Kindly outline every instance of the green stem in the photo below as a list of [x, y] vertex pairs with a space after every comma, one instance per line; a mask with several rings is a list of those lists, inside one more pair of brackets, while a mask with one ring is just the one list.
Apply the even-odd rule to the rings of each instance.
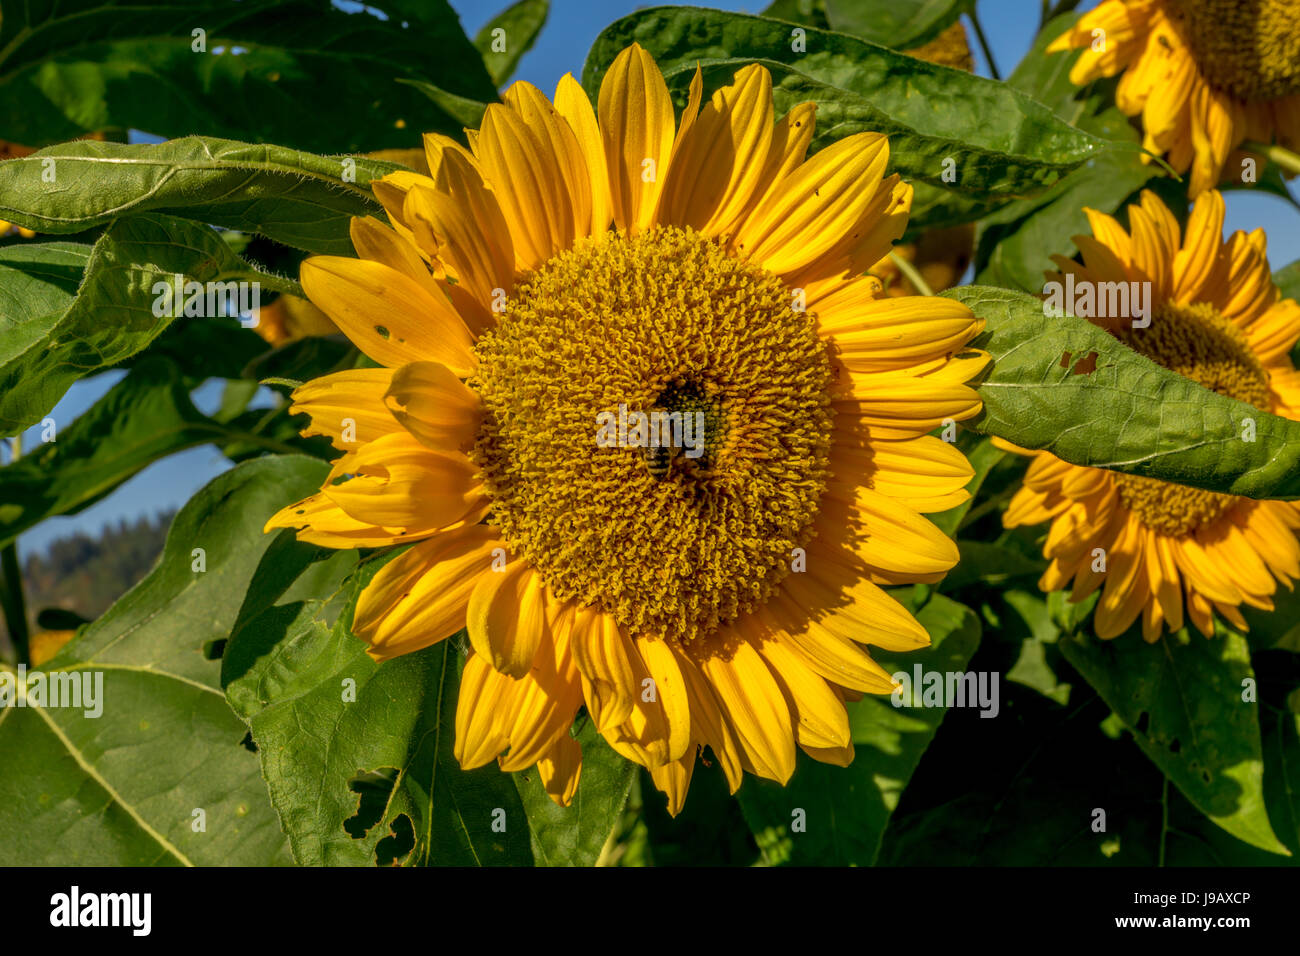
[[[30, 664], [30, 646], [23, 586], [15, 539], [7, 543], [0, 551], [0, 603], [3, 607], [3, 614], [10, 638], [14, 646], [18, 664]], [[21, 435], [12, 439], [12, 450], [11, 463], [21, 456]]]
[[1264, 144], [1252, 141], [1245, 141], [1240, 148], [1244, 150], [1264, 156], [1271, 162], [1288, 172], [1294, 174], [1300, 174], [1300, 155], [1277, 144]]
[[300, 284], [294, 280], [251, 268], [246, 271], [234, 272], [231, 277], [245, 280], [258, 282], [263, 288], [282, 294], [288, 294], [304, 299], [305, 294]]
[[978, 42], [982, 50], [990, 71], [992, 78], [1001, 81], [1000, 73], [993, 57], [985, 34], [982, 28], [974, 5], [972, 5], [969, 15]]
[[914, 265], [896, 252], [891, 250], [890, 257], [900, 272], [913, 286], [921, 294], [927, 296], [933, 296], [934, 292]]
[[230, 441], [244, 441], [273, 452], [284, 454], [302, 455], [306, 453], [302, 450], [283, 443], [251, 432], [233, 431], [225, 431], [222, 436]]
[[[1047, 14], [1044, 23], [1048, 22], [1061, 14], [1069, 12], [1075, 9], [1082, 0], [1060, 0]], [[1046, 7], [1046, 0], [1044, 4]]]

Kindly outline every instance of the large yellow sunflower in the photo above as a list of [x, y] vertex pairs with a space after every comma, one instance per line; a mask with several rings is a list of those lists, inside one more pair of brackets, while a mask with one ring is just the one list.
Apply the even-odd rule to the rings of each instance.
[[[431, 176], [396, 172], [374, 186], [392, 224], [358, 218], [351, 233], [360, 258], [314, 257], [300, 271], [305, 292], [382, 368], [335, 373], [298, 388], [294, 405], [343, 452], [321, 492], [276, 514], [267, 529], [294, 527], [302, 539], [337, 548], [415, 545], [382, 568], [360, 597], [353, 626], [377, 661], [419, 650], [467, 627], [472, 650], [463, 670], [454, 753], [466, 769], [497, 760], [507, 772], [536, 765], [550, 795], [567, 804], [578, 782], [582, 754], [569, 729], [582, 705], [612, 748], [649, 769], [674, 813], [681, 808], [700, 746], [710, 747], [734, 791], [744, 770], [783, 782], [793, 773], [797, 745], [819, 760], [845, 765], [853, 756], [844, 699], [893, 690], [890, 676], [861, 645], [904, 651], [928, 644], [927, 632], [880, 585], [937, 580], [957, 561], [955, 544], [921, 516], [962, 502], [971, 469], [958, 450], [926, 432], [980, 410], [968, 382], [988, 356], [962, 350], [981, 325], [962, 304], [937, 298], [876, 299], [880, 283], [862, 275], [903, 231], [912, 190], [885, 172], [889, 148], [883, 135], [858, 133], [806, 159], [814, 106], [801, 104], [776, 123], [768, 70], [750, 65], [702, 106], [698, 69], [679, 126], [663, 78], [648, 53], [634, 45], [614, 60], [594, 108], [571, 75], [560, 81], [553, 103], [532, 85], [517, 82], [468, 135], [470, 151], [441, 136], [426, 137]], [[643, 448], [634, 415], [654, 413], [700, 423], [695, 442]], [[633, 423], [622, 443], [599, 442], [600, 423], [623, 415]]]
[[1105, 0], [1047, 47], [1049, 52], [1085, 48], [1069, 77], [1078, 86], [1123, 72], [1116, 94], [1116, 103], [1128, 116], [1142, 115], [1145, 148], [1156, 154], [1167, 154], [1169, 164], [1182, 174], [1191, 169], [1190, 193], [1193, 197], [1220, 183], [1228, 157], [1246, 140], [1280, 144], [1293, 150], [1300, 142], [1300, 2], [1285, 0]]
[[[1101, 638], [1119, 636], [1141, 613], [1144, 638], [1155, 641], [1166, 624], [1171, 631], [1183, 627], [1184, 612], [1204, 635], [1213, 634], [1213, 611], [1245, 630], [1240, 604], [1270, 609], [1277, 582], [1300, 578], [1300, 502], [1255, 500], [1067, 463], [1048, 453], [1038, 452], [1003, 518], [1007, 527], [1051, 521], [1043, 552], [1051, 562], [1039, 585], [1046, 592], [1071, 587], [1071, 600], [1079, 601], [1102, 587], [1093, 622]], [[1223, 242], [1224, 205], [1220, 194], [1209, 190], [1196, 201], [1183, 237], [1175, 217], [1153, 193], [1144, 192], [1138, 205], [1129, 207], [1130, 235], [1110, 216], [1087, 209], [1094, 236], [1075, 236], [1084, 264], [1055, 255], [1056, 264], [1080, 283], [1151, 282], [1151, 326], [1139, 329], [1122, 318], [1092, 319], [1131, 348], [1210, 389], [1279, 415], [1300, 420], [1300, 376], [1288, 356], [1300, 335], [1300, 303], [1281, 297], [1270, 276], [1263, 231], [1239, 232]], [[1047, 273], [1050, 280], [1061, 281], [1062, 273]]]

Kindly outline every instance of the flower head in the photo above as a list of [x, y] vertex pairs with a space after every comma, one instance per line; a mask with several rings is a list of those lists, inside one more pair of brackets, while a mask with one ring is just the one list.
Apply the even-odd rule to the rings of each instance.
[[845, 698], [892, 691], [893, 681], [862, 645], [903, 651], [928, 644], [927, 632], [880, 585], [938, 580], [958, 557], [954, 543], [921, 516], [962, 502], [971, 469], [955, 447], [925, 433], [980, 409], [968, 381], [988, 356], [962, 350], [981, 325], [962, 304], [947, 299], [879, 298], [880, 282], [863, 274], [903, 232], [912, 190], [889, 175], [886, 138], [862, 132], [808, 156], [814, 108], [804, 103], [776, 121], [767, 69], [747, 66], [705, 103], [698, 69], [679, 124], [655, 62], [635, 45], [610, 65], [595, 110], [572, 76], [561, 80], [554, 99], [517, 82], [468, 135], [468, 150], [441, 136], [426, 137], [430, 176], [399, 172], [374, 185], [391, 221], [355, 220], [352, 235], [360, 258], [313, 257], [301, 269], [305, 292], [380, 368], [340, 372], [297, 389], [294, 405], [343, 452], [321, 492], [285, 509], [267, 524], [331, 548], [413, 545], [380, 570], [359, 598], [353, 627], [378, 661], [421, 649], [467, 628], [472, 650], [462, 675], [454, 752], [466, 769], [496, 760], [508, 772], [536, 765], [551, 796], [567, 804], [577, 785], [582, 755], [569, 729], [582, 706], [613, 749], [646, 767], [680, 810], [700, 747], [709, 746], [735, 790], [744, 770], [784, 782], [793, 771], [797, 745], [817, 759], [842, 764], [853, 758]]
[[[1102, 587], [1093, 624], [1100, 638], [1121, 635], [1141, 614], [1144, 637], [1149, 641], [1183, 626], [1184, 614], [1209, 637], [1215, 611], [1243, 630], [1242, 604], [1270, 610], [1277, 582], [1300, 578], [1300, 503], [1251, 499], [1066, 463], [1047, 452], [1038, 452], [1003, 518], [1007, 527], [1051, 521], [1043, 553], [1051, 562], [1039, 585], [1045, 592], [1071, 587], [1071, 600], [1081, 600]], [[1197, 200], [1183, 235], [1173, 215], [1153, 193], [1143, 192], [1140, 204], [1129, 207], [1130, 234], [1111, 217], [1087, 209], [1094, 235], [1074, 237], [1083, 252], [1083, 264], [1055, 255], [1056, 264], [1080, 283], [1150, 282], [1152, 288], [1150, 327], [1133, 327], [1117, 317], [1093, 320], [1134, 350], [1212, 390], [1282, 416], [1300, 420], [1300, 376], [1288, 356], [1300, 335], [1300, 303], [1280, 296], [1269, 271], [1262, 229], [1222, 239], [1225, 206], [1219, 193], [1210, 190]]]
[[1181, 173], [1191, 169], [1190, 193], [1195, 196], [1219, 183], [1230, 155], [1247, 139], [1268, 143], [1275, 140], [1292, 149], [1300, 144], [1300, 5], [1293, 0], [1260, 0], [1251, 4], [1235, 0], [1105, 0], [1047, 47], [1049, 52], [1084, 48], [1069, 77], [1080, 87], [1097, 79], [1123, 73], [1116, 92], [1116, 103], [1128, 116], [1142, 115], [1145, 149], [1166, 156], [1171, 166]]

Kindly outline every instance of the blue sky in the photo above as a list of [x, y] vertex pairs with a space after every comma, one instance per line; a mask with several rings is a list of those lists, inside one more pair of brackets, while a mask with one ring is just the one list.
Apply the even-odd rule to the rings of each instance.
[[[150, 514], [162, 508], [178, 507], [230, 464], [215, 448], [208, 446], [189, 450], [157, 463], [81, 514], [51, 519], [19, 538], [20, 552], [43, 549], [52, 539], [82, 529], [94, 534], [103, 524]], [[634, 0], [552, 0], [551, 16], [533, 49], [522, 58], [515, 78], [529, 81], [549, 94], [565, 71], [579, 76], [587, 50], [605, 24], [648, 4]], [[1268, 233], [1270, 261], [1275, 269], [1300, 258], [1300, 212], [1275, 196], [1234, 191], [1227, 194], [1227, 232], [1263, 226]], [[1009, 74], [1030, 46], [1038, 27], [1040, 0], [978, 0], [979, 15], [995, 59], [1003, 75]], [[60, 425], [66, 425], [106, 392], [123, 373], [107, 373], [75, 384], [52, 414]], [[450, 0], [471, 37], [507, 3], [476, 0]], [[211, 382], [196, 393], [196, 403], [207, 412], [215, 410], [221, 393]], [[767, 3], [743, 3], [715, 0], [710, 7], [758, 13]], [[979, 50], [975, 49], [979, 73], [989, 75]], [[1080, 9], [1095, 7], [1098, 0], [1085, 0]], [[38, 441], [35, 430], [25, 440]]]

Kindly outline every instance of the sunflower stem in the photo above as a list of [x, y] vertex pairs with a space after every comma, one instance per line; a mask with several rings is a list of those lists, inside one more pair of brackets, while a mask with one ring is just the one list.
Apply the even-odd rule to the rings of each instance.
[[896, 252], [891, 250], [889, 254], [891, 259], [899, 270], [903, 277], [907, 279], [920, 294], [927, 296], [933, 296], [934, 292], [914, 265]]
[[1001, 81], [1001, 76], [993, 56], [986, 36], [980, 24], [975, 5], [972, 5], [968, 14], [978, 42], [988, 65], [992, 78]]
[[1300, 155], [1277, 144], [1264, 144], [1253, 141], [1245, 141], [1240, 148], [1244, 150], [1262, 155], [1285, 171], [1294, 174], [1300, 174]]

